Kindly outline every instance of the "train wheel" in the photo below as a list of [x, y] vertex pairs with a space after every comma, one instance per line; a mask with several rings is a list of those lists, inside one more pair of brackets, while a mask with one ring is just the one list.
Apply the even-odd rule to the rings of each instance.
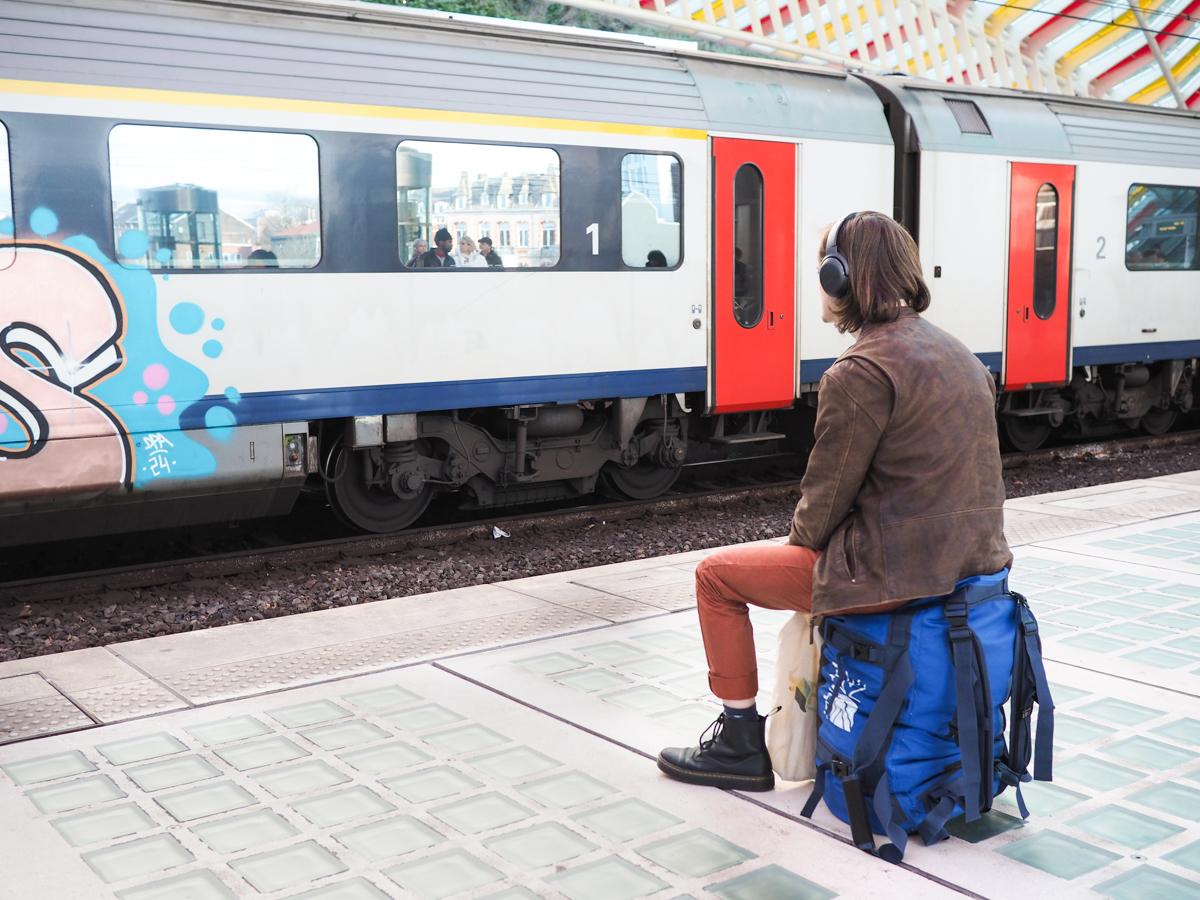
[[413, 524], [425, 511], [434, 495], [428, 484], [410, 497], [402, 498], [392, 491], [368, 486], [363, 477], [363, 460], [367, 451], [353, 451], [345, 449], [340, 440], [329, 455], [326, 470], [326, 491], [330, 504], [338, 518], [351, 527], [371, 533], [385, 533], [401, 530]]
[[1152, 408], [1140, 419], [1140, 428], [1145, 434], [1155, 436], [1163, 434], [1170, 430], [1174, 425], [1178, 417], [1177, 410], [1172, 409]]
[[1002, 416], [1000, 422], [1000, 431], [1007, 445], [1013, 450], [1020, 452], [1029, 452], [1040, 448], [1051, 434], [1053, 428], [1041, 417], [1026, 417]]
[[677, 467], [664, 467], [644, 460], [631, 467], [622, 467], [614, 463], [609, 463], [601, 470], [600, 480], [607, 493], [624, 498], [638, 500], [649, 500], [661, 495], [670, 489], [679, 477], [681, 469]]

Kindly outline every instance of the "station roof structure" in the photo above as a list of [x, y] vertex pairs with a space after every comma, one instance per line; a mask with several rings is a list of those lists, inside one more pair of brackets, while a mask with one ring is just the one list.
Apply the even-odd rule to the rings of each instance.
[[952, 84], [1012, 88], [1179, 108], [1200, 109], [1200, 0], [560, 0], [565, 3], [732, 48], [785, 59], [806, 61], [875, 73], [898, 72]]

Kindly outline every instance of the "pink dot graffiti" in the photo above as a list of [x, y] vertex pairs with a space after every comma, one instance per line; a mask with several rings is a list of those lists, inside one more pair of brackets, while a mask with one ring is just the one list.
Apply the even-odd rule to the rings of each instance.
[[157, 408], [160, 414], [164, 416], [168, 416], [172, 414], [175, 409], [176, 404], [172, 397], [168, 395], [161, 395], [157, 401]]
[[143, 378], [144, 384], [151, 390], [156, 391], [160, 390], [167, 384], [169, 377], [169, 373], [166, 367], [160, 363], [153, 363], [144, 369]]
[[147, 403], [149, 398], [147, 392], [139, 390], [134, 393], [132, 397], [134, 403], [139, 406], [143, 406]]

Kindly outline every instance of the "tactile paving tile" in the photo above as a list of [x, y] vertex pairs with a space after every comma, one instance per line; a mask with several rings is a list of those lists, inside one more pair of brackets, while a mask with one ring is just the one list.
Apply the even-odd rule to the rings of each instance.
[[[6, 848], [5, 885], [20, 895], [44, 894], [46, 867], [53, 867], [55, 898], [113, 896], [117, 898], [271, 896], [389, 897], [402, 896], [542, 897], [551, 900], [630, 897], [829, 897], [926, 898], [955, 896], [952, 891], [911, 872], [868, 858], [850, 846], [721, 792], [672, 783], [659, 776], [651, 761], [428, 665], [196, 710], [0, 749], [0, 766], [21, 779], [17, 785], [0, 776], [0, 840]], [[287, 739], [300, 743], [313, 715], [330, 708], [355, 712], [328, 721], [366, 725], [380, 733], [368, 746], [384, 747], [397, 740], [419, 751], [380, 773], [349, 766], [343, 753], [313, 748], [315, 760], [338, 779], [320, 778], [276, 796], [262, 787], [263, 771], [242, 772], [226, 763], [198, 737], [250, 732], [245, 741], [263, 740], [247, 723], [272, 720]], [[147, 793], [127, 776], [137, 764], [114, 765], [110, 760], [157, 752], [167, 760], [187, 757], [176, 746], [220, 770], [209, 780]], [[78, 783], [86, 804], [65, 814], [42, 812], [30, 802], [52, 784], [58, 797]], [[408, 729], [405, 713], [440, 705], [460, 716], [450, 727]], [[96, 794], [86, 783], [110, 778], [121, 792]], [[266, 769], [277, 773], [296, 765], [283, 762]]]
[[1186, 484], [1143, 481], [1135, 481], [1086, 488], [1065, 492], [1017, 499], [1007, 502], [1006, 508], [1026, 509], [1053, 515], [1072, 517], [1083, 517], [1116, 525], [1127, 524], [1193, 512], [1200, 509], [1200, 491]]
[[165, 688], [150, 679], [144, 679], [139, 681], [83, 690], [73, 691], [70, 696], [99, 722], [110, 723], [172, 710], [186, 708], [187, 704]]
[[[1049, 662], [1049, 674], [1058, 714], [1055, 783], [1026, 785], [1023, 791], [1034, 816], [1023, 825], [1011, 795], [1002, 795], [982, 822], [952, 829], [956, 840], [927, 849], [914, 837], [905, 862], [986, 897], [1071, 896], [1093, 896], [1090, 887], [1127, 871], [1135, 852], [1157, 870], [1192, 880], [1200, 892], [1200, 878], [1171, 856], [1200, 837], [1200, 701], [1196, 697]], [[613, 627], [597, 634], [567, 636], [524, 647], [484, 652], [442, 664], [577, 724], [650, 754], [665, 746], [692, 745], [719, 711], [704, 685], [703, 660], [695, 617], [685, 614]], [[762, 681], [770, 682], [776, 630], [789, 614], [752, 610]], [[683, 676], [637, 675], [637, 661], [624, 648], [646, 647], [694, 667]], [[798, 817], [810, 788], [782, 783], [774, 792], [750, 795], [757, 801]], [[592, 671], [609, 671], [628, 680], [623, 687], [590, 691], [582, 678]], [[844, 837], [849, 830], [822, 807], [814, 820], [825, 830]], [[1137, 841], [1113, 839], [1113, 821], [1138, 823]], [[638, 697], [644, 691], [646, 704], [612, 701]], [[759, 710], [767, 709], [771, 698], [760, 692]]]
[[605, 620], [568, 608], [549, 605], [535, 609], [519, 611], [501, 616], [291, 653], [259, 657], [245, 662], [181, 672], [163, 678], [173, 689], [193, 703], [208, 702], [321, 681], [348, 674], [372, 671], [400, 663], [434, 658], [464, 651], [605, 624]]
[[1006, 506], [1004, 512], [1004, 533], [1007, 541], [1011, 547], [1083, 533], [1111, 527], [1107, 522], [1089, 519], [1083, 516], [1077, 518], [1059, 515], [1052, 515]]
[[93, 721], [66, 697], [54, 690], [50, 695], [0, 705], [0, 743], [25, 739], [93, 725]]

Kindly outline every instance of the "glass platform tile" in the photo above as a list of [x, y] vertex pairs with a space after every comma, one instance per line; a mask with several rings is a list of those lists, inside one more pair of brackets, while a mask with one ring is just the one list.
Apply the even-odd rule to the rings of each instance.
[[0, 767], [14, 783], [21, 786], [94, 771], [97, 767], [78, 751], [69, 751], [46, 756], [38, 757], [4, 765]]
[[1106, 697], [1078, 707], [1076, 711], [1091, 718], [1122, 725], [1138, 725], [1166, 714], [1165, 711], [1112, 698]]
[[1200, 719], [1190, 718], [1181, 719], [1150, 729], [1152, 733], [1156, 734], [1189, 746], [1200, 746]]
[[622, 842], [642, 837], [682, 823], [677, 816], [637, 799], [629, 798], [598, 808], [575, 814], [572, 818], [581, 824], [611, 841]]
[[397, 685], [370, 690], [353, 692], [342, 696], [343, 700], [361, 709], [374, 713], [381, 713], [422, 702], [424, 698], [413, 692]]
[[1072, 826], [1088, 833], [1136, 850], [1141, 850], [1183, 831], [1181, 827], [1119, 806], [1110, 804], [1069, 820]]
[[1200, 900], [1200, 884], [1180, 877], [1149, 865], [1141, 865], [1114, 878], [1097, 885], [1094, 890], [1103, 896], [1117, 900]]
[[208, 869], [188, 872], [116, 892], [116, 900], [197, 900], [232, 900], [236, 895]]
[[564, 686], [589, 693], [607, 690], [630, 684], [631, 680], [617, 673], [604, 669], [590, 668], [581, 670], [569, 672], [555, 676], [553, 680]]
[[335, 856], [315, 841], [311, 840], [281, 849], [232, 860], [228, 864], [260, 892], [266, 893], [300, 885], [324, 877], [346, 871], [347, 867]]
[[440, 853], [409, 863], [400, 864], [384, 871], [386, 875], [406, 890], [426, 900], [439, 900], [443, 897], [476, 889], [501, 879], [502, 875], [498, 870], [461, 849], [455, 849], [444, 853]]
[[389, 900], [389, 895], [362, 876], [351, 878], [334, 882], [324, 886], [289, 897], [288, 900]]
[[249, 813], [195, 825], [191, 829], [201, 840], [216, 852], [224, 854], [238, 853], [294, 836], [299, 833], [295, 826], [276, 813], [269, 810], [261, 809]]
[[285, 726], [291, 728], [300, 728], [348, 717], [352, 714], [348, 710], [329, 700], [318, 700], [269, 710], [267, 714]]
[[611, 856], [600, 860], [571, 868], [563, 872], [547, 877], [546, 882], [572, 900], [630, 900], [650, 894], [669, 886], [656, 876], [617, 856]]
[[524, 658], [516, 661], [516, 665], [534, 674], [541, 675], [552, 675], [589, 666], [587, 662], [563, 653], [548, 653]]
[[343, 721], [304, 730], [299, 733], [306, 739], [322, 749], [332, 751], [380, 740], [392, 736], [387, 732], [372, 723], [360, 720]]
[[191, 861], [194, 856], [171, 835], [158, 834], [81, 854], [83, 859], [106, 884], [171, 868]]
[[1176, 864], [1193, 870], [1200, 874], [1200, 839], [1192, 843], [1164, 855], [1164, 858]]
[[1071, 783], [1079, 784], [1097, 791], [1106, 791], [1121, 788], [1140, 780], [1145, 777], [1142, 773], [1090, 756], [1078, 756], [1061, 762], [1056, 760], [1054, 764], [1054, 776], [1056, 781], [1061, 780]]
[[252, 805], [257, 802], [251, 794], [241, 787], [228, 780], [224, 780], [194, 788], [188, 788], [156, 797], [156, 802], [178, 821], [183, 822]]
[[303, 763], [253, 773], [254, 779], [274, 797], [283, 798], [313, 791], [321, 788], [334, 786], [350, 780], [348, 775], [320, 760], [311, 760]]
[[51, 821], [52, 826], [73, 846], [81, 846], [103, 840], [110, 840], [135, 834], [139, 832], [153, 830], [157, 825], [135, 802], [116, 805], [110, 805], [97, 810], [78, 813]]
[[94, 775], [57, 784], [28, 790], [24, 794], [42, 813], [51, 814], [67, 812], [94, 804], [127, 796], [107, 775]]
[[97, 745], [96, 750], [113, 764], [119, 766], [165, 756], [187, 750], [186, 746], [171, 735], [161, 733]]
[[404, 799], [412, 803], [423, 803], [439, 799], [482, 787], [482, 783], [449, 766], [438, 766], [383, 780], [382, 784]]
[[1130, 799], [1140, 804], [1191, 821], [1200, 822], [1200, 790], [1180, 784], [1169, 782], [1143, 788], [1137, 791]]
[[412, 817], [402, 815], [350, 829], [334, 834], [335, 839], [371, 862], [405, 854], [440, 843], [446, 839], [440, 833]]
[[951, 836], [970, 843], [981, 843], [991, 838], [1023, 826], [1021, 819], [996, 810], [991, 810], [969, 824], [961, 816], [948, 822], [945, 827]]
[[518, 830], [484, 841], [484, 845], [490, 850], [515, 865], [530, 868], [537, 868], [559, 864], [595, 850], [597, 846], [580, 835], [556, 823], [540, 823], [529, 828]]
[[1198, 658], [1189, 654], [1181, 653], [1159, 647], [1152, 646], [1138, 649], [1134, 651], [1122, 654], [1122, 658], [1131, 660], [1159, 668], [1174, 669], [1196, 663]]
[[482, 725], [473, 724], [425, 735], [424, 740], [445, 752], [453, 754], [462, 754], [485, 750], [509, 742], [509, 738]]
[[659, 689], [646, 685], [638, 685], [601, 695], [602, 700], [613, 705], [639, 713], [650, 713], [666, 711], [678, 705], [680, 698]]
[[150, 792], [183, 785], [218, 776], [221, 772], [206, 760], [195, 754], [181, 756], [135, 766], [126, 769], [126, 775], [144, 791]]
[[254, 717], [247, 715], [241, 715], [185, 728], [184, 730], [194, 738], [207, 746], [212, 747], [271, 733], [271, 728]]
[[400, 730], [420, 733], [441, 728], [459, 722], [464, 722], [466, 718], [440, 704], [426, 704], [413, 708], [396, 710], [382, 714], [382, 718]]
[[270, 765], [293, 760], [308, 756], [309, 752], [284, 736], [274, 736], [268, 738], [240, 743], [217, 750], [216, 754], [227, 763], [240, 771], [246, 771]]
[[704, 829], [696, 829], [684, 833], [665, 838], [637, 848], [638, 853], [670, 871], [686, 877], [703, 877], [753, 858], [755, 854]]
[[430, 814], [465, 834], [474, 834], [522, 821], [534, 815], [532, 811], [503, 795], [493, 791], [442, 805], [430, 810]]
[[1137, 735], [1100, 748], [1100, 752], [1122, 760], [1130, 764], [1154, 771], [1164, 771], [1172, 769], [1196, 758], [1196, 753], [1143, 736]]
[[1046, 830], [999, 848], [997, 852], [1058, 877], [1070, 880], [1098, 869], [1119, 858], [1119, 855], [1088, 844], [1057, 832]]
[[433, 757], [418, 749], [400, 741], [394, 741], [373, 747], [350, 750], [336, 754], [338, 758], [357, 770], [372, 775], [385, 775], [394, 774], [411, 767], [430, 761]]
[[598, 663], [610, 665], [619, 665], [631, 662], [645, 655], [645, 650], [634, 645], [618, 641], [609, 641], [601, 643], [593, 644], [576, 648], [578, 653]]
[[1084, 744], [1096, 741], [1111, 734], [1112, 730], [1111, 726], [1100, 725], [1070, 715], [1056, 714], [1054, 720], [1054, 739], [1056, 744]]
[[837, 896], [836, 892], [830, 890], [776, 864], [772, 864], [726, 881], [708, 885], [707, 889], [724, 900], [764, 900], [768, 898], [786, 898], [790, 900], [828, 900]]
[[360, 785], [292, 803], [292, 807], [306, 819], [321, 828], [327, 828], [393, 811], [396, 807], [367, 788]]
[[560, 761], [527, 746], [519, 746], [475, 757], [467, 761], [472, 767], [488, 776], [508, 782], [516, 782], [564, 765]]
[[571, 771], [539, 779], [519, 785], [516, 789], [544, 806], [565, 808], [575, 806], [614, 793], [615, 789], [609, 785], [581, 772]]
[[1128, 649], [1134, 646], [1132, 642], [1117, 638], [1093, 633], [1081, 633], [1062, 638], [1062, 642], [1068, 646], [1096, 653], [1106, 654]]

